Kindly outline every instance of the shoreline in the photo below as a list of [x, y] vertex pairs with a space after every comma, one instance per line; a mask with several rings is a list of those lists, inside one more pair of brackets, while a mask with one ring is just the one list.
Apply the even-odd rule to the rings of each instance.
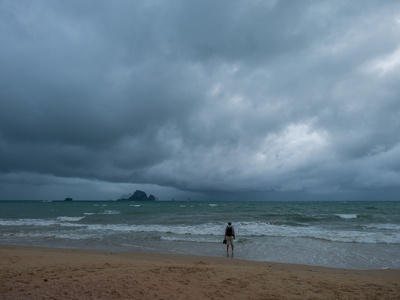
[[239, 259], [190, 255], [165, 254], [138, 252], [111, 252], [95, 250], [52, 248], [0, 244], [0, 280], [3, 284], [0, 288], [0, 299], [158, 299], [221, 299], [225, 297], [235, 299], [400, 299], [400, 270], [394, 269], [364, 270], [338, 269], [325, 267], [279, 263], [251, 261]]

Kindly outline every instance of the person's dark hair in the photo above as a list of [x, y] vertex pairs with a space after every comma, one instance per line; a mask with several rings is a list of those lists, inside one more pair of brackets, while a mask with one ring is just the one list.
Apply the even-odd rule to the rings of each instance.
[[228, 225], [231, 225], [231, 222], [228, 222]]

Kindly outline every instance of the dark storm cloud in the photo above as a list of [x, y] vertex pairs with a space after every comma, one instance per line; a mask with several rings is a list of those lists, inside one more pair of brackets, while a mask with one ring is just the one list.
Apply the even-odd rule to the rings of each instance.
[[400, 75], [400, 6], [397, 1], [367, 1], [350, 3], [346, 1], [257, 1], [246, 3], [227, 1], [116, 1], [0, 1], [0, 179], [4, 183], [0, 197], [4, 199], [20, 185], [21, 194], [32, 176], [31, 186], [38, 186], [37, 177], [53, 182], [51, 189], [61, 186], [80, 186], [75, 190], [96, 189], [97, 181], [108, 187], [108, 195], [126, 187], [124, 183], [157, 185], [201, 193], [267, 191], [330, 193], [400, 188]]

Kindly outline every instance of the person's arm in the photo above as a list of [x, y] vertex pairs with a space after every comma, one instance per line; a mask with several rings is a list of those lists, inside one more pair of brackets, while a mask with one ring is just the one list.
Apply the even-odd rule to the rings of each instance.
[[235, 230], [233, 228], [232, 232], [233, 230], [233, 237], [235, 240]]
[[225, 239], [226, 241], [226, 236], [227, 230], [225, 230], [224, 240]]

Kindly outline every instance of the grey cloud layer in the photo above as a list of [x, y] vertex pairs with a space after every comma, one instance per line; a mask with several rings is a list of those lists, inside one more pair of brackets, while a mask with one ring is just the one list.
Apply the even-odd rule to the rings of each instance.
[[367, 1], [350, 3], [346, 1], [265, 1], [245, 3], [226, 1], [115, 1], [0, 1], [0, 174], [41, 174], [103, 181], [159, 184], [189, 191], [334, 191], [400, 188], [400, 4], [396, 1]]

